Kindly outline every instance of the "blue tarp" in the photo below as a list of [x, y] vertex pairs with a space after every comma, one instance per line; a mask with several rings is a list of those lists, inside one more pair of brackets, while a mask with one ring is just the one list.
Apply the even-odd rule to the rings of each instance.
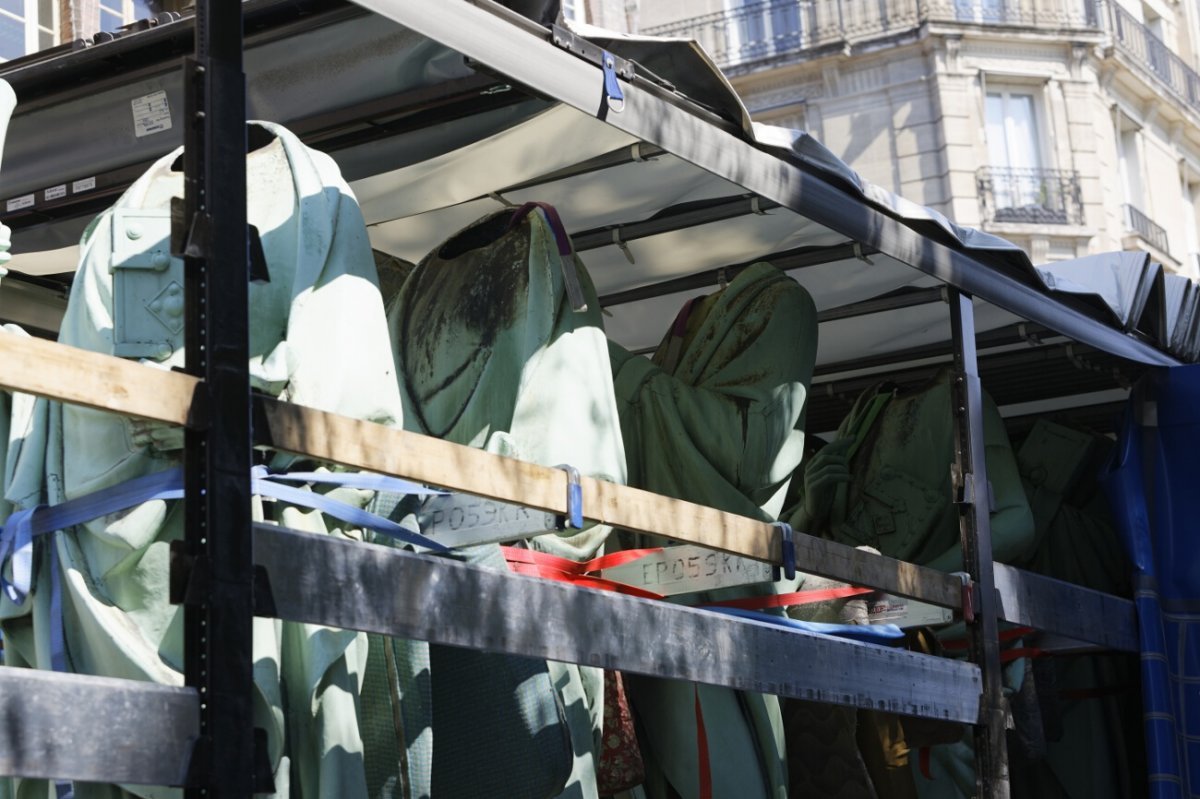
[[1200, 487], [1196, 467], [1200, 449], [1200, 366], [1186, 366], [1154, 371], [1143, 378], [1131, 395], [1120, 438], [1105, 478], [1119, 533], [1135, 570], [1135, 601], [1140, 629], [1144, 716], [1151, 798], [1200, 797]]

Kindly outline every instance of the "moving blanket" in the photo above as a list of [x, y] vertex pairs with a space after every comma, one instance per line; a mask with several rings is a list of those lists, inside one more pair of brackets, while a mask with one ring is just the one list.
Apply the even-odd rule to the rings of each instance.
[[[249, 220], [260, 231], [269, 279], [250, 285], [250, 369], [254, 387], [292, 402], [383, 424], [400, 424], [402, 411], [371, 251], [358, 205], [331, 158], [307, 148], [285, 128], [255, 122], [249, 136], [259, 147], [247, 156]], [[168, 602], [168, 543], [183, 536], [182, 502], [152, 501], [38, 541], [40, 546], [55, 546], [61, 566], [68, 665], [73, 672], [182, 684], [182, 612]], [[256, 724], [266, 729], [278, 797], [366, 797], [357, 720], [358, 698], [365, 657], [365, 635], [316, 626], [255, 619]], [[81, 261], [60, 333], [61, 342], [108, 355], [117, 352], [117, 330], [141, 323], [164, 332], [166, 346], [145, 368], [169, 368], [183, 364], [181, 317], [176, 312], [181, 290], [166, 284], [157, 306], [149, 296], [139, 316], [114, 315], [114, 281], [109, 267], [165, 247], [171, 197], [183, 196], [183, 175], [175, 169], [181, 149], [159, 160], [86, 230], [81, 245]], [[18, 508], [71, 499], [181, 464], [180, 432], [88, 409], [40, 401], [5, 489], [5, 499]], [[44, 578], [24, 606], [4, 605], [5, 633], [26, 644], [9, 650], [27, 665], [48, 668], [45, 646], [49, 630], [40, 609], [48, 592]], [[286, 507], [273, 515], [280, 523], [302, 530], [356, 538], [358, 533], [328, 527], [321, 514]], [[123, 792], [111, 786], [79, 784], [76, 797], [116, 796]], [[128, 794], [147, 797], [178, 796], [178, 791], [127, 785]], [[370, 497], [363, 492], [338, 488], [336, 498], [361, 505]], [[23, 636], [19, 618], [33, 604], [33, 636]], [[278, 456], [271, 466], [285, 469], [289, 462]]]
[[1134, 389], [1125, 413], [1121, 434], [1104, 479], [1119, 535], [1133, 566], [1134, 595], [1140, 629], [1143, 713], [1151, 797], [1162, 799], [1200, 796], [1200, 548], [1197, 536], [1197, 520], [1200, 516], [1200, 493], [1196, 491], [1195, 462], [1200, 446], [1200, 366], [1183, 366], [1149, 372]]
[[[489, 215], [451, 237], [421, 262], [387, 306], [408, 429], [541, 465], [569, 464], [585, 475], [620, 483], [625, 482], [625, 460], [599, 304], [586, 270], [574, 254], [554, 210], [530, 205]], [[579, 799], [597, 797], [595, 768], [603, 707], [601, 669], [430, 646], [433, 657], [433, 796], [524, 796], [554, 773], [554, 741], [532, 734], [533, 747], [520, 745], [516, 735], [494, 734], [513, 714], [529, 716], [544, 703], [543, 680], [547, 668], [571, 737], [565, 758], [570, 774], [563, 796]], [[600, 552], [611, 529], [604, 525], [533, 537], [528, 546], [563, 557], [586, 561]], [[500, 569], [506, 568], [496, 544], [467, 548], [464, 558]], [[544, 719], [540, 729], [561, 729], [556, 720]], [[530, 669], [524, 683], [511, 678], [523, 668]], [[463, 677], [447, 678], [450, 668]]]
[[[807, 290], [772, 266], [761, 262], [745, 269], [720, 292], [688, 302], [651, 359], [635, 356], [610, 341], [610, 351], [628, 462], [629, 485], [766, 521], [774, 520], [780, 512], [789, 481], [803, 454], [802, 420], [817, 344], [816, 310]], [[646, 678], [629, 679], [630, 695], [644, 732], [648, 775], [645, 791], [652, 797], [697, 796], [701, 777], [698, 759], [696, 705], [700, 706], [707, 736], [713, 797], [786, 797], [787, 789], [782, 720], [777, 697], [685, 682]], [[772, 584], [709, 593], [704, 599], [719, 599], [773, 590]]]

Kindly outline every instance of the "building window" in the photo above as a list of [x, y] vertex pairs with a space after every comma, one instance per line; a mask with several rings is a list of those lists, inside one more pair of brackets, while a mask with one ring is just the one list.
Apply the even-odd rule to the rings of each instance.
[[732, 20], [730, 35], [735, 44], [731, 49], [734, 60], [747, 60], [767, 57], [800, 49], [802, 39], [802, 20], [799, 0], [730, 0], [729, 7]]
[[151, 18], [160, 12], [167, 9], [168, 3], [163, 0], [100, 0], [99, 7], [99, 30], [107, 32], [114, 32], [121, 27], [141, 19]]
[[564, 19], [574, 21], [578, 20], [577, 4], [581, 1], [579, 0], [562, 0], [561, 7], [562, 15]]
[[1041, 173], [1043, 166], [1035, 105], [1035, 96], [1030, 92], [1001, 90], [988, 92], [986, 96], [986, 135], [990, 167], [997, 176], [997, 182], [994, 188], [996, 209], [1017, 209], [1037, 206], [1042, 200], [1042, 186]]
[[57, 16], [57, 3], [52, 0], [0, 0], [0, 60], [10, 60], [54, 46], [57, 42], [58, 21]]

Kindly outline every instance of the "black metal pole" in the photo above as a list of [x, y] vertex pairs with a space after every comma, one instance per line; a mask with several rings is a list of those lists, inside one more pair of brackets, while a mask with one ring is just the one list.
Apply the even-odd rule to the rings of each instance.
[[954, 406], [956, 454], [955, 468], [964, 568], [974, 584], [973, 601], [974, 618], [967, 623], [971, 657], [982, 669], [983, 691], [979, 722], [974, 729], [978, 797], [982, 799], [1007, 799], [1010, 795], [1006, 740], [1006, 712], [1002, 691], [990, 521], [991, 492], [987, 476], [983, 410], [983, 395], [978, 370], [972, 300], [970, 295], [951, 289], [949, 298], [955, 358]]
[[251, 457], [250, 390], [248, 371], [248, 302], [249, 268], [246, 187], [246, 119], [241, 0], [197, 0], [194, 57], [185, 64], [185, 195], [178, 232], [184, 239], [187, 311], [186, 368], [204, 380], [186, 442], [186, 530], [185, 677], [201, 694], [201, 738], [194, 753], [187, 797], [250, 798], [255, 790], [256, 736], [253, 725], [253, 676], [252, 649], [253, 583], [250, 480]]

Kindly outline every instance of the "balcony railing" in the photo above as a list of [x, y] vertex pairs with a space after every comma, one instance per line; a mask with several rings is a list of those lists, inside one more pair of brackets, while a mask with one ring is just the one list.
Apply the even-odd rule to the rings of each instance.
[[1128, 231], [1135, 233], [1143, 240], [1162, 253], [1170, 255], [1168, 236], [1166, 230], [1152, 221], [1148, 216], [1134, 206], [1126, 203], [1123, 207], [1125, 218], [1125, 224]]
[[1200, 112], [1200, 75], [1134, 16], [1118, 4], [1114, 2], [1109, 4], [1111, 9], [1111, 25], [1114, 42], [1119, 50], [1140, 64], [1155, 76], [1170, 93], [1196, 111]]
[[1000, 223], [1043, 224], [1063, 225], [1083, 223], [1083, 217], [1079, 177], [1077, 172], [1064, 170], [981, 167], [977, 173], [977, 184], [985, 222]]
[[644, 34], [695, 38], [722, 68], [827, 46], [861, 42], [914, 30], [927, 21], [1070, 28], [1099, 29], [1098, 0], [762, 0], [739, 7], [641, 30]]

